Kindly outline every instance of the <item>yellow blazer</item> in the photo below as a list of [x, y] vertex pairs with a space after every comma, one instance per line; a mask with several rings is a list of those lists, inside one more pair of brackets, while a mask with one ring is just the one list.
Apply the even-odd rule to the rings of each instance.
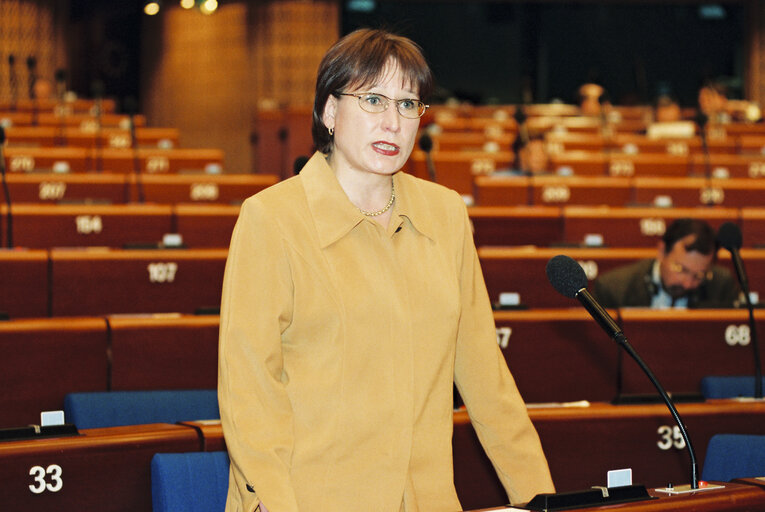
[[253, 511], [261, 499], [271, 512], [461, 511], [454, 486], [452, 465], [453, 381], [458, 387], [480, 439], [512, 502], [526, 501], [539, 492], [554, 490], [539, 439], [497, 344], [492, 312], [475, 249], [466, 209], [457, 192], [400, 172], [394, 176], [396, 195], [392, 219], [387, 229], [361, 214], [348, 199], [322, 154], [316, 153], [300, 173], [253, 196], [244, 202], [233, 235], [223, 283], [219, 355], [219, 396], [223, 431], [232, 463], [227, 511]]

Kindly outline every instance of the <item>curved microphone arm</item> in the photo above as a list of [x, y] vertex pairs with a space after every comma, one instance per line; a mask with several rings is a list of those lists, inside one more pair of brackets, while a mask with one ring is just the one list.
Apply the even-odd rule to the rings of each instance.
[[657, 390], [667, 406], [681, 433], [683, 439], [688, 449], [691, 465], [691, 489], [698, 489], [698, 475], [696, 455], [685, 426], [673, 402], [658, 380], [650, 369], [629, 343], [623, 333], [619, 333], [613, 338], [636, 362], [648, 377]]

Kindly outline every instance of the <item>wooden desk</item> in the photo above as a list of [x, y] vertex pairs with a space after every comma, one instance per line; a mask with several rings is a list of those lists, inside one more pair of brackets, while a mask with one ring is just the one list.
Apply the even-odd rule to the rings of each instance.
[[[607, 470], [630, 467], [633, 471], [633, 481], [651, 487], [666, 486], [669, 482], [678, 485], [690, 482], [689, 457], [680, 436], [675, 433], [675, 425], [665, 404], [617, 406], [595, 403], [585, 408], [562, 408], [530, 409], [529, 414], [540, 436], [557, 491], [562, 492], [586, 489], [594, 485], [605, 485]], [[480, 446], [466, 413], [459, 412], [455, 414], [454, 446], [455, 481], [464, 509], [498, 506], [507, 503], [507, 499], [491, 465]], [[765, 427], [765, 403], [741, 403], [730, 401], [715, 401], [704, 403], [676, 405], [686, 426], [695, 450], [700, 473], [709, 439], [716, 433], [761, 433]]]
[[118, 316], [108, 317], [111, 355], [110, 390], [195, 389], [213, 389], [217, 387], [218, 329], [219, 316], [154, 315]]
[[184, 243], [190, 248], [205, 247], [228, 248], [233, 230], [239, 215], [240, 206], [232, 205], [209, 205], [179, 204], [174, 206], [174, 219], [177, 232], [183, 236]]
[[[602, 403], [594, 403], [587, 407], [530, 408], [529, 414], [540, 436], [557, 490], [562, 492], [586, 489], [594, 485], [605, 485], [607, 470], [632, 467], [634, 482], [653, 487], [663, 486], [670, 482], [679, 485], [689, 481], [690, 475], [688, 454], [675, 437], [673, 420], [664, 404], [618, 406]], [[453, 441], [455, 485], [464, 510], [498, 506], [507, 503], [507, 497], [476, 436], [466, 411], [454, 412], [454, 434]], [[761, 433], [765, 423], [765, 403], [741, 403], [730, 401], [715, 401], [706, 403], [677, 405], [679, 412], [689, 431], [699, 465], [704, 458], [708, 441], [716, 432]], [[187, 422], [199, 430], [207, 451], [224, 450], [225, 446], [219, 422]]]
[[176, 312], [193, 314], [198, 308], [219, 307], [227, 249], [119, 250], [98, 249], [90, 250], [66, 249], [53, 249], [50, 253], [52, 278], [51, 287], [51, 311], [53, 316], [83, 315], [98, 315], [118, 313], [147, 313]]
[[[29, 317], [43, 317], [49, 314], [48, 302], [48, 256], [47, 251], [14, 249], [0, 249], [0, 310], [8, 314], [10, 318]], [[4, 206], [0, 206], [0, 217], [2, 238], [5, 243], [5, 211]]]
[[522, 303], [530, 308], [574, 307], [579, 303], [563, 296], [553, 289], [546, 278], [545, 269], [550, 258], [559, 254], [565, 254], [578, 261], [584, 269], [589, 279], [595, 279], [599, 274], [642, 258], [656, 257], [657, 248], [589, 248], [567, 247], [555, 248], [533, 247], [486, 247], [478, 247], [478, 254], [490, 299], [494, 302], [498, 301], [501, 292], [518, 292]]
[[483, 206], [522, 206], [533, 204], [531, 195], [533, 191], [531, 187], [531, 178], [527, 177], [517, 176], [487, 175], [489, 176], [475, 176], [473, 183], [473, 196], [476, 205]]
[[[648, 489], [649, 495], [659, 498], [654, 500], [634, 502], [608, 506], [592, 507], [575, 509], [584, 512], [592, 512], [616, 510], [623, 512], [662, 512], [666, 511], [681, 512], [727, 512], [748, 510], [757, 511], [765, 509], [765, 491], [747, 483], [722, 483], [725, 488], [704, 491], [700, 491], [685, 495], [675, 495], [669, 496], [654, 489]], [[506, 510], [506, 507], [491, 507], [470, 512], [485, 512]]]
[[194, 429], [182, 425], [154, 424], [148, 425], [82, 430], [81, 436], [0, 442], [0, 479], [3, 483], [3, 509], [30, 512], [40, 512], [53, 510], [117, 512], [152, 512], [150, 463], [154, 453], [199, 451], [200, 445], [198, 435]]
[[172, 232], [172, 207], [168, 205], [128, 204], [118, 205], [58, 205], [18, 203], [12, 206], [14, 231], [13, 236], [15, 246], [33, 248], [98, 246], [121, 247], [127, 244], [146, 243], [156, 243], [162, 240], [163, 235]]
[[131, 174], [130, 181], [132, 190], [131, 196], [134, 200], [138, 200], [139, 183], [142, 190], [145, 201], [163, 204], [190, 203], [209, 203], [238, 204], [250, 196], [276, 183], [278, 179], [277, 175], [254, 174], [238, 174], [218, 175], [202, 173], [195, 174], [169, 175], [157, 175], [143, 174], [139, 177]]
[[531, 207], [527, 206], [505, 207], [489, 207], [478, 206], [469, 208], [468, 212], [474, 229], [474, 238], [476, 246], [487, 246], [532, 245], [545, 246], [562, 242], [564, 228], [563, 210], [559, 207]]
[[9, 174], [26, 172], [59, 170], [63, 172], [84, 172], [90, 169], [90, 162], [87, 148], [67, 147], [10, 147], [5, 149], [6, 168]]
[[714, 154], [709, 156], [708, 160], [704, 155], [691, 155], [691, 174], [701, 176], [707, 175], [707, 160], [709, 167], [709, 173], [712, 177], [749, 178], [761, 178], [765, 176], [765, 155], [752, 155], [738, 154], [732, 155], [724, 154]]
[[12, 174], [7, 176], [9, 191], [12, 201], [16, 203], [29, 203], [42, 202], [54, 204], [64, 202], [92, 202], [125, 203], [128, 198], [128, 187], [125, 175], [101, 173], [97, 174], [93, 173], [66, 174], [46, 172], [44, 173]]
[[686, 217], [705, 219], [715, 230], [725, 221], [737, 222], [739, 215], [739, 210], [729, 208], [615, 208], [604, 206], [599, 207], [567, 206], [563, 209], [564, 223], [564, 239], [566, 243], [580, 244], [588, 234], [602, 234], [604, 244], [611, 247], [655, 247], [668, 225], [677, 218]]
[[[471, 195], [473, 191], [473, 180], [474, 176], [489, 174], [501, 168], [510, 169], [514, 157], [510, 151], [486, 152], [482, 151], [472, 152], [459, 151], [449, 152], [442, 151], [437, 153], [432, 153], [432, 159], [436, 174], [436, 182], [455, 190], [463, 195]], [[414, 150], [408, 162], [409, 171], [414, 175], [424, 179], [430, 179], [428, 174], [425, 153], [419, 150]]]
[[[104, 148], [108, 147], [119, 148], [131, 147], [132, 143], [130, 131], [119, 128], [104, 128], [99, 131], [84, 131], [78, 127], [60, 126], [13, 126], [6, 129], [7, 143], [9, 147], [50, 147], [57, 146], [90, 148], [99, 147]], [[139, 147], [156, 147], [161, 143], [175, 147], [179, 146], [179, 130], [175, 128], [156, 128], [138, 127], [136, 131], [136, 141]]]
[[122, 148], [104, 148], [102, 149], [90, 149], [89, 154], [91, 165], [90, 170], [123, 173], [134, 173], [137, 165], [140, 173], [153, 174], [193, 172], [205, 171], [209, 168], [223, 169], [224, 155], [223, 151], [219, 149], [193, 148], [160, 149], [156, 148], [140, 148], [136, 149]]
[[667, 197], [671, 200], [671, 204], [676, 207], [721, 206], [732, 208], [756, 207], [764, 204], [763, 199], [765, 195], [765, 180], [748, 178], [708, 179], [701, 177], [667, 178], [643, 177], [635, 177], [634, 182], [634, 201], [638, 204], [654, 204], [656, 198], [662, 196]]
[[64, 394], [73, 391], [105, 391], [107, 387], [107, 347], [106, 324], [102, 318], [81, 318], [55, 319], [43, 318], [39, 319], [24, 319], [0, 322], [0, 351], [3, 355], [0, 376], [0, 427], [11, 427], [32, 424], [40, 424], [40, 411], [63, 409]]

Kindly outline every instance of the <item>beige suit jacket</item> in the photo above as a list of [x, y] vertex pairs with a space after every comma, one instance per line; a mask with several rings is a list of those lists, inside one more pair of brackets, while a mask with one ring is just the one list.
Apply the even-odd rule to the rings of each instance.
[[223, 429], [232, 464], [227, 511], [253, 511], [261, 499], [271, 512], [448, 511], [461, 510], [454, 486], [452, 465], [453, 381], [457, 385], [480, 439], [512, 501], [526, 501], [538, 492], [552, 492], [552, 483], [538, 437], [497, 344], [491, 308], [473, 242], [465, 205], [455, 192], [400, 172], [394, 176], [396, 195], [392, 219], [387, 229], [359, 212], [348, 199], [322, 155], [317, 152], [300, 174], [254, 195], [243, 204], [233, 235], [224, 279], [220, 329], [219, 394]]

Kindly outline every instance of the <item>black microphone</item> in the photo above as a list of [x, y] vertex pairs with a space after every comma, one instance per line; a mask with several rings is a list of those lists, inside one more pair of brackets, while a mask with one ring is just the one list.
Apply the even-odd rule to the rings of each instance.
[[587, 290], [587, 277], [581, 266], [573, 259], [564, 255], [557, 255], [549, 260], [546, 267], [546, 273], [549, 281], [558, 292], [567, 297], [578, 299], [582, 304], [609, 336], [617, 342], [636, 362], [654, 385], [666, 404], [678, 427], [689, 451], [691, 466], [691, 489], [698, 489], [698, 478], [696, 456], [685, 426], [679, 415], [673, 402], [651, 370], [628, 342], [621, 329], [607, 312]]
[[94, 115], [96, 123], [95, 140], [96, 162], [96, 172], [102, 172], [103, 168], [103, 164], [102, 143], [101, 139], [102, 135], [102, 123], [103, 105], [104, 83], [100, 80], [96, 79], [91, 84], [91, 90], [94, 100]]
[[7, 241], [7, 248], [13, 248], [12, 229], [12, 223], [11, 200], [9, 188], [7, 181], [6, 170], [5, 157], [3, 149], [5, 144], [6, 136], [4, 127], [0, 123], [0, 176], [1, 176], [4, 193], [5, 202], [7, 207], [7, 233], [6, 237]]
[[302, 169], [306, 164], [309, 160], [309, 158], [305, 156], [301, 155], [296, 158], [293, 163], [293, 173], [294, 175], [298, 175]]
[[754, 398], [762, 398], [762, 376], [758, 340], [755, 321], [753, 307], [750, 296], [747, 276], [743, 261], [740, 255], [740, 249], [742, 245], [742, 234], [739, 226], [731, 222], [725, 222], [720, 227], [717, 234], [717, 241], [719, 245], [729, 251], [744, 298], [749, 314], [749, 324], [755, 361], [755, 379]]
[[419, 139], [418, 144], [420, 149], [425, 152], [426, 164], [428, 173], [431, 181], [436, 182], [436, 172], [431, 153], [433, 146], [433, 141], [429, 134], [423, 133]]
[[18, 93], [18, 79], [16, 74], [15, 63], [16, 58], [14, 54], [8, 54], [9, 75], [8, 76], [10, 92], [11, 92], [11, 111], [17, 111]]

